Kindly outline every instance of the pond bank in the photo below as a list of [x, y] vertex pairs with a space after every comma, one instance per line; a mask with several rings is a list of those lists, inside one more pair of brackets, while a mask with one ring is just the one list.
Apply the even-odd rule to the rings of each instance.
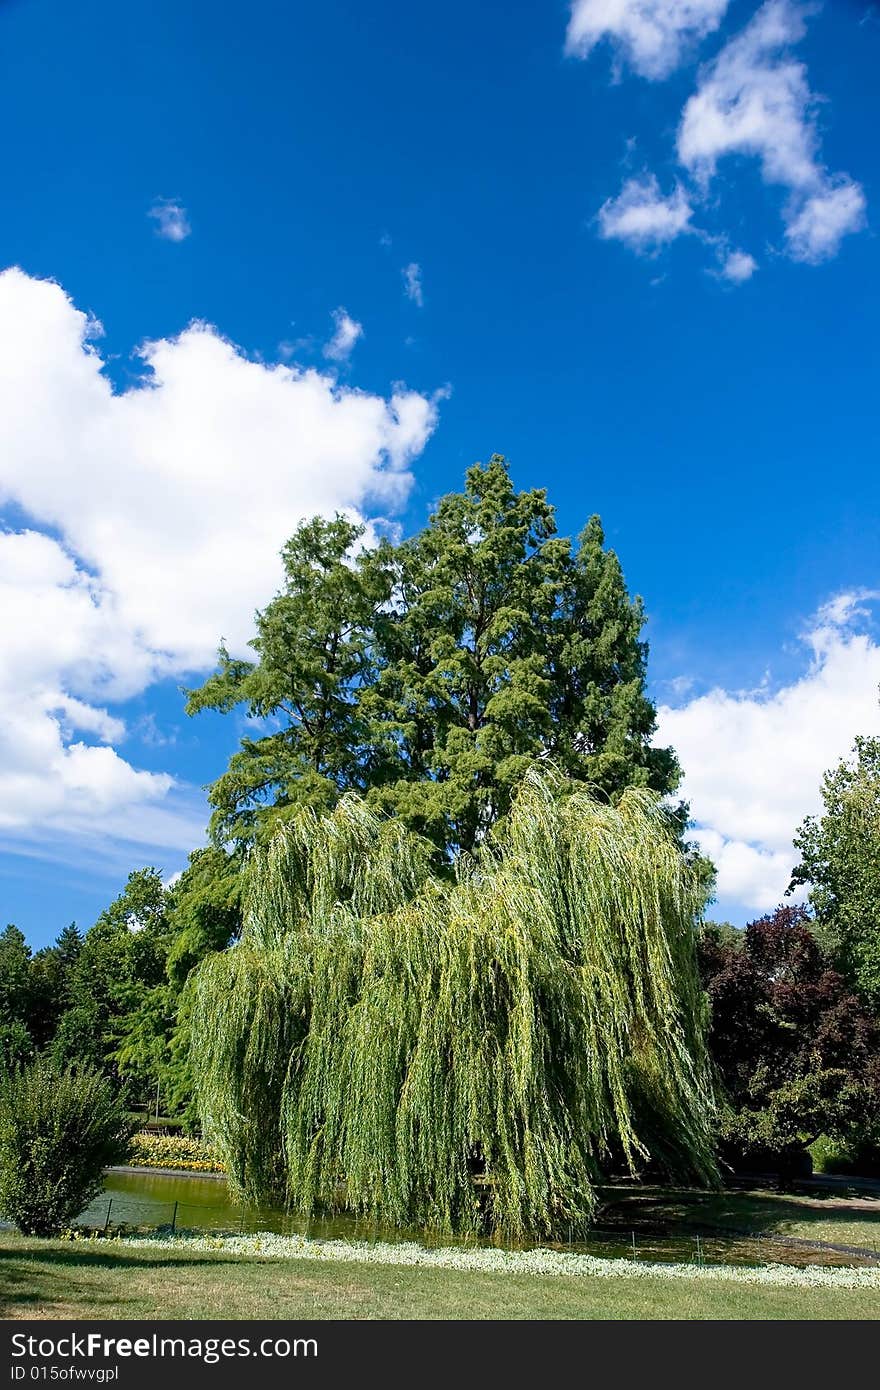
[[104, 1170], [105, 1175], [120, 1174], [132, 1174], [174, 1178], [219, 1180], [223, 1182], [227, 1181], [227, 1174], [223, 1172], [216, 1172], [168, 1167], [161, 1167], [157, 1165], [115, 1165]]
[[340, 1263], [412, 1266], [460, 1271], [624, 1279], [650, 1278], [719, 1281], [787, 1287], [880, 1290], [880, 1268], [808, 1266], [801, 1268], [779, 1264], [754, 1266], [715, 1264], [665, 1263], [609, 1258], [542, 1248], [515, 1251], [494, 1248], [426, 1247], [412, 1242], [396, 1244], [322, 1240], [266, 1233], [246, 1236], [219, 1235], [211, 1236], [173, 1235], [127, 1237], [120, 1243], [138, 1247], [226, 1253], [263, 1259], [332, 1261]]
[[132, 1166], [107, 1171], [104, 1191], [79, 1218], [79, 1226], [124, 1234], [167, 1234], [298, 1237], [323, 1242], [338, 1240], [353, 1244], [398, 1246], [412, 1243], [427, 1248], [475, 1248], [519, 1250], [545, 1245], [561, 1252], [646, 1263], [735, 1265], [830, 1266], [877, 1265], [880, 1242], [880, 1202], [788, 1197], [762, 1192], [699, 1192], [689, 1189], [635, 1188], [628, 1184], [605, 1187], [596, 1225], [580, 1240], [506, 1242], [456, 1239], [439, 1233], [385, 1228], [366, 1218], [341, 1212], [303, 1218], [280, 1207], [240, 1205], [234, 1201], [222, 1174]]

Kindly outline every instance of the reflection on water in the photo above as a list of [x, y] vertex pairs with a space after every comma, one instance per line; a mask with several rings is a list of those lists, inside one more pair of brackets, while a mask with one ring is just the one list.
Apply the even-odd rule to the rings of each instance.
[[[265, 1231], [327, 1239], [398, 1242], [414, 1240], [428, 1246], [476, 1243], [420, 1231], [381, 1227], [374, 1222], [343, 1214], [306, 1220], [271, 1206], [239, 1206], [231, 1200], [224, 1177], [112, 1171], [105, 1176], [105, 1190], [80, 1216], [80, 1224], [93, 1227], [125, 1225], [148, 1228], [174, 1225], [177, 1230], [249, 1233]], [[634, 1231], [610, 1224], [595, 1228], [588, 1240], [569, 1244], [543, 1241], [541, 1245], [587, 1253], [607, 1258], [634, 1258], [645, 1261], [756, 1264], [768, 1263], [842, 1265], [873, 1263], [870, 1258], [771, 1238], [705, 1234], [651, 1228]], [[613, 1209], [604, 1219], [613, 1222]], [[631, 1224], [632, 1216], [620, 1217]]]

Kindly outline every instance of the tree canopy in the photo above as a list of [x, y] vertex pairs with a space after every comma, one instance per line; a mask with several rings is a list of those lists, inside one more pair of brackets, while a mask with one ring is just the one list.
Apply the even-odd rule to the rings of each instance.
[[28, 1026], [31, 1000], [31, 982], [30, 977], [31, 953], [23, 933], [10, 923], [0, 935], [0, 1068], [22, 1062], [32, 1056], [34, 1045]]
[[185, 1112], [193, 1094], [186, 1049], [178, 1041], [179, 996], [191, 968], [209, 952], [224, 949], [240, 931], [242, 882], [237, 861], [217, 847], [194, 851], [187, 868], [169, 888], [156, 868], [148, 867], [131, 872], [122, 891], [83, 937], [73, 925], [63, 930], [54, 945], [31, 956], [21, 933], [11, 926], [0, 938], [0, 997], [7, 1023], [0, 1028], [0, 1046], [9, 1061], [22, 1061], [43, 1050], [62, 1065], [89, 1066], [124, 1086], [132, 1103], [142, 1103], [160, 1093], [167, 1113]]
[[113, 1061], [122, 1020], [140, 1005], [146, 993], [163, 980], [168, 930], [165, 895], [161, 874], [153, 867], [131, 872], [123, 892], [114, 900], [85, 935], [69, 983], [69, 1003], [59, 1022], [52, 1049], [62, 1063], [79, 1063], [105, 1072]]
[[341, 1206], [392, 1222], [456, 1231], [497, 1230], [515, 1236], [584, 1228], [595, 1208], [595, 1184], [608, 1161], [654, 1168], [684, 1180], [713, 1181], [710, 1105], [693, 929], [701, 898], [698, 877], [651, 792], [630, 788], [615, 808], [565, 784], [559, 774], [531, 769], [515, 798], [511, 813], [473, 859], [465, 857], [454, 882], [433, 872], [431, 844], [349, 795], [326, 817], [301, 806], [252, 859], [245, 930], [235, 949], [209, 956], [190, 976], [188, 1014], [198, 1099], [207, 1134], [217, 1143], [236, 1187], [249, 1198], [284, 1197], [299, 1211]]
[[356, 791], [377, 809], [399, 816], [407, 827], [427, 837], [446, 858], [475, 847], [507, 809], [527, 767], [537, 758], [550, 758], [564, 772], [615, 799], [630, 785], [671, 793], [680, 779], [674, 752], [651, 746], [656, 714], [645, 690], [647, 647], [641, 638], [644, 616], [640, 599], [630, 599], [616, 554], [606, 547], [599, 518], [592, 517], [576, 543], [556, 535], [555, 515], [543, 489], [515, 492], [505, 460], [497, 456], [468, 470], [464, 492], [443, 497], [425, 529], [408, 539], [363, 547], [363, 530], [343, 517], [302, 524], [284, 549], [285, 587], [257, 617], [254, 662], [234, 658], [221, 646], [218, 670], [189, 695], [188, 709], [228, 711], [241, 704], [264, 727], [246, 738], [210, 791], [213, 835], [219, 844], [269, 839], [276, 825], [305, 805], [329, 810], [346, 791]]
[[715, 926], [699, 934], [699, 965], [710, 1003], [709, 1049], [724, 1092], [720, 1132], [723, 1154], [733, 1161], [770, 1166], [798, 1155], [821, 1134], [846, 1141], [877, 1129], [880, 1118], [880, 1024], [829, 961], [815, 935], [809, 914], [801, 907], [782, 907], [753, 923], [735, 937]]
[[875, 1005], [880, 1005], [880, 738], [858, 737], [852, 757], [826, 773], [822, 783], [823, 815], [805, 818], [794, 841], [802, 858], [793, 875], [792, 887], [809, 884], [817, 931], [839, 970]]

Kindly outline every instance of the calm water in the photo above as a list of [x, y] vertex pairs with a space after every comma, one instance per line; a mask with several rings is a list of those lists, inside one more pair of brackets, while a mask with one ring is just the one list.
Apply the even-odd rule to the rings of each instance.
[[[400, 1241], [414, 1240], [424, 1245], [474, 1244], [424, 1232], [387, 1228], [346, 1215], [306, 1221], [274, 1207], [241, 1207], [231, 1200], [225, 1179], [201, 1175], [181, 1176], [158, 1173], [111, 1172], [106, 1175], [104, 1192], [79, 1218], [82, 1225], [97, 1226], [125, 1224], [149, 1229], [173, 1224], [179, 1230], [233, 1233], [267, 1231], [329, 1239]], [[609, 1258], [624, 1257], [655, 1261], [755, 1264], [767, 1263], [855, 1265], [872, 1262], [855, 1256], [774, 1239], [713, 1235], [697, 1238], [693, 1233], [650, 1229], [636, 1231], [612, 1226], [597, 1227], [588, 1241], [555, 1246]]]

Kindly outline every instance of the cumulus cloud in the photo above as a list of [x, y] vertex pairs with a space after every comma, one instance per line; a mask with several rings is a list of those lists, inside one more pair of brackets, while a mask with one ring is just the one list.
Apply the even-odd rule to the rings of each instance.
[[162, 198], [156, 201], [149, 210], [148, 215], [155, 223], [155, 232], [157, 236], [175, 243], [183, 242], [191, 233], [191, 227], [186, 210], [178, 200]]
[[410, 262], [401, 272], [404, 283], [404, 292], [409, 300], [419, 307], [423, 307], [424, 301], [421, 266], [415, 262]]
[[362, 325], [351, 317], [344, 308], [341, 307], [333, 311], [334, 333], [323, 349], [324, 356], [332, 361], [343, 362], [348, 359], [354, 347], [364, 332]]
[[651, 251], [669, 243], [680, 235], [689, 231], [693, 210], [683, 189], [678, 185], [669, 197], [662, 194], [656, 177], [650, 174], [627, 180], [617, 198], [607, 200], [598, 213], [600, 234], [603, 238], [620, 240], [636, 251]]
[[835, 255], [843, 235], [860, 230], [865, 224], [866, 198], [860, 186], [844, 176], [836, 185], [831, 184], [806, 198], [787, 219], [786, 236], [789, 252], [793, 259], [814, 264]]
[[741, 284], [750, 279], [758, 268], [757, 262], [751, 254], [738, 250], [724, 252], [722, 258], [720, 268], [718, 272], [721, 278], [733, 284]]
[[816, 133], [811, 119], [812, 98], [804, 64], [790, 56], [786, 50], [806, 33], [802, 8], [785, 0], [769, 0], [757, 12], [745, 29], [724, 46], [717, 58], [703, 69], [696, 92], [690, 97], [684, 109], [676, 143], [681, 162], [704, 180], [714, 174], [719, 158], [734, 152], [759, 157], [766, 180], [793, 186], [812, 184], [815, 176]]
[[844, 234], [858, 230], [864, 221], [865, 198], [860, 186], [844, 174], [831, 175], [820, 160], [815, 115], [816, 99], [811, 91], [805, 65], [791, 55], [791, 47], [804, 36], [807, 8], [793, 0], [766, 0], [742, 32], [724, 46], [716, 59], [702, 70], [697, 89], [685, 105], [677, 138], [677, 153], [682, 164], [704, 187], [716, 171], [719, 160], [733, 154], [757, 158], [764, 181], [787, 189], [790, 195], [783, 213], [788, 247], [795, 259], [815, 262], [835, 253]]
[[437, 402], [399, 386], [388, 398], [347, 388], [317, 370], [252, 362], [210, 326], [202, 324], [140, 348], [144, 379], [120, 393], [114, 392], [92, 337], [95, 327], [58, 286], [13, 269], [0, 274], [0, 504], [14, 503], [30, 519], [27, 528], [0, 536], [0, 829], [24, 837], [44, 825], [73, 833], [106, 832], [185, 847], [194, 843], [194, 812], [178, 805], [171, 777], [136, 769], [115, 749], [126, 731], [110, 709], [160, 679], [210, 668], [221, 635], [235, 654], [246, 655], [255, 610], [275, 592], [281, 579], [280, 547], [302, 517], [316, 513], [363, 515], [366, 507], [392, 510], [401, 504], [411, 483], [409, 468], [435, 426]]
[[566, 38], [566, 52], [585, 59], [604, 38], [612, 43], [617, 58], [624, 61], [642, 76], [656, 80], [668, 76], [699, 41], [718, 28], [729, 4], [729, 0], [573, 0]]
[[819, 811], [821, 774], [849, 752], [856, 734], [880, 734], [880, 644], [871, 633], [871, 607], [880, 597], [875, 591], [863, 590], [838, 595], [820, 609], [803, 637], [805, 668], [800, 677], [785, 685], [745, 693], [716, 689], [676, 707], [662, 706], [659, 712], [658, 742], [675, 746], [685, 771], [683, 790], [696, 823], [694, 837], [717, 865], [719, 896], [755, 913], [769, 910], [783, 897], [796, 859], [791, 838], [805, 815]]
[[[782, 212], [785, 250], [793, 260], [813, 264], [836, 255], [843, 237], [864, 227], [866, 202], [862, 187], [845, 172], [831, 172], [822, 161], [816, 115], [818, 100], [810, 86], [806, 66], [792, 51], [806, 33], [806, 20], [817, 7], [802, 0], [764, 0], [741, 31], [730, 38], [699, 72], [696, 87], [683, 109], [676, 139], [676, 152], [690, 191], [678, 188], [672, 200], [659, 199], [654, 181], [630, 180], [620, 197], [605, 202], [598, 219], [602, 236], [617, 236], [618, 214], [621, 238], [636, 250], [663, 245], [685, 230], [699, 230], [690, 224], [694, 206], [708, 203], [708, 190], [720, 162], [731, 155], [756, 159], [764, 182], [785, 190]], [[667, 77], [689, 48], [721, 26], [728, 0], [574, 0], [566, 43], [567, 50], [586, 58], [603, 38], [611, 41], [618, 56], [642, 75], [655, 78]], [[757, 263], [745, 253], [733, 252], [723, 263], [720, 275], [731, 283], [741, 283], [753, 274]], [[707, 244], [726, 243], [727, 237], [698, 232]]]
[[193, 815], [180, 814], [172, 776], [136, 770], [111, 747], [126, 737], [125, 723], [106, 709], [103, 700], [125, 698], [149, 679], [150, 658], [119, 618], [114, 599], [97, 579], [81, 568], [56, 540], [31, 530], [0, 533], [0, 688], [0, 832], [8, 842], [33, 840], [36, 833], [50, 852], [59, 833], [139, 837], [137, 809], [150, 806], [149, 842], [162, 847], [176, 842], [184, 830], [195, 844], [202, 832]]

